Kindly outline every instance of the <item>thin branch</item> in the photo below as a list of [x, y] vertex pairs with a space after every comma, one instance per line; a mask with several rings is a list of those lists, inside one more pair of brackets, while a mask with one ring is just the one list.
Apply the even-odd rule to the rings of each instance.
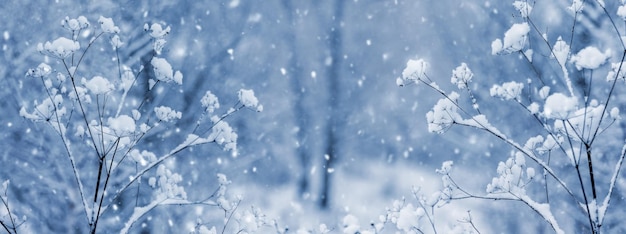
[[575, 201], [579, 201], [574, 194], [569, 188], [564, 181], [560, 179], [552, 169], [540, 159], [535, 156], [534, 153], [524, 148], [520, 145], [510, 139], [505, 135], [498, 131], [494, 131], [491, 126], [486, 126], [471, 115], [454, 100], [453, 100], [446, 94], [440, 89], [433, 84], [429, 83], [425, 81], [420, 78], [416, 79], [434, 90], [440, 94], [445, 98], [451, 102], [460, 110], [473, 121], [475, 125], [471, 125], [466, 123], [454, 122], [457, 124], [464, 126], [474, 127], [483, 130], [500, 139], [504, 142], [526, 155], [538, 164], [548, 172], [566, 191]]
[[[414, 197], [417, 201], [420, 206], [425, 212], [424, 212], [426, 216], [430, 223], [434, 233], [436, 234], [437, 232], [433, 218], [434, 218], [433, 216], [431, 219], [431, 215], [429, 215], [427, 210], [422, 201], [421, 201], [416, 193], [415, 188], [413, 191], [413, 195]], [[434, 207], [435, 206], [431, 207], [431, 212], [433, 215], [434, 216]]]
[[225, 231], [234, 214], [239, 206], [239, 205], [241, 202], [241, 200], [238, 200], [234, 207], [225, 223], [221, 233], [224, 234]]
[[[12, 233], [11, 232], [9, 229], [13, 229], [13, 233], [17, 233], [17, 226], [16, 226], [14, 218], [11, 211], [9, 207], [8, 200], [8, 196], [6, 200], [0, 195], [0, 199], [5, 207], [7, 211], [9, 220], [11, 223], [11, 227], [7, 227], [9, 226], [0, 220], [0, 224], [6, 229], [8, 233]], [[6, 191], [4, 191], [5, 195], [6, 197]]]
[[[626, 58], [626, 48], [623, 52], [618, 69], [616, 73], [608, 95], [607, 96], [598, 124], [599, 127], [603, 120], [606, 113], [606, 110], [611, 99], [613, 93], [615, 89], [616, 85], [620, 72], [621, 72], [624, 61]], [[597, 127], [593, 135], [588, 144], [592, 145], [595, 140], [599, 130]]]
[[617, 36], [621, 43], [622, 48], [625, 50], [626, 50], [626, 45], [625, 45], [622, 37], [620, 32], [617, 27], [611, 15], [601, 2], [598, 0], [596, 0], [596, 1], [603, 10], [605, 14], [609, 19], [612, 25], [615, 30], [614, 31], [616, 32]]
[[603, 223], [606, 212], [608, 210], [611, 199], [611, 195], [613, 194], [614, 190], [623, 162], [624, 159], [626, 155], [626, 145], [624, 145], [621, 152], [620, 158], [617, 163], [615, 167], [613, 175], [612, 175], [609, 187], [609, 190], [606, 196], [603, 201], [603, 203], [600, 209], [602, 212], [598, 222], [598, 228], [600, 228]]

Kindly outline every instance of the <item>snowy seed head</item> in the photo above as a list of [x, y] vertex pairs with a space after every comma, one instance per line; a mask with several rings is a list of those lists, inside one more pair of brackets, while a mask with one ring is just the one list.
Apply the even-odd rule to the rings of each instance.
[[217, 96], [216, 96], [209, 91], [207, 91], [201, 100], [201, 103], [207, 113], [209, 114], [213, 113], [216, 109], [220, 107], [219, 102]]
[[530, 27], [529, 27], [528, 23], [522, 23], [518, 24], [514, 24], [505, 34], [503, 42], [503, 49], [507, 50], [511, 52], [519, 51], [523, 49], [526, 43], [527, 39], [527, 35], [530, 31]]
[[397, 80], [397, 84], [401, 84], [400, 83], [404, 85], [412, 83], [416, 83], [420, 80], [422, 80], [427, 77], [426, 76], [426, 72], [429, 67], [428, 63], [422, 59], [417, 59], [419, 60], [410, 60], [408, 61], [405, 69], [403, 70], [402, 75], [402, 82], [398, 81]]
[[148, 23], [144, 25], [144, 30], [149, 31], [150, 31], [150, 36], [156, 39], [160, 39], [166, 36], [171, 30], [172, 29], [168, 26], [164, 30], [162, 25], [157, 23], [153, 23], [152, 25], [148, 27]]
[[155, 75], [158, 80], [165, 82], [169, 82], [173, 81], [181, 86], [183, 77], [181, 72], [179, 71], [174, 72], [171, 65], [170, 64], [167, 60], [162, 58], [154, 57], [151, 61], [151, 65], [153, 66]]
[[490, 90], [490, 95], [494, 97], [497, 97], [504, 100], [509, 100], [513, 99], [517, 100], [521, 100], [521, 93], [524, 86], [524, 84], [515, 82], [511, 81], [513, 82], [506, 82], [501, 85], [494, 85]]
[[503, 45], [501, 39], [495, 39], [491, 44], [492, 55], [495, 55], [500, 53], [503, 49]]
[[626, 21], [626, 5], [622, 5], [618, 7], [617, 14], [623, 21]]
[[553, 47], [552, 54], [559, 64], [559, 65], [564, 66], [566, 62], [570, 52], [570, 46], [561, 38], [563, 37], [558, 37], [557, 41]]
[[120, 115], [119, 117], [115, 118], [109, 118], [108, 123], [110, 129], [114, 132], [116, 136], [126, 136], [132, 134], [135, 130], [136, 126], [135, 121], [134, 119], [127, 115]]
[[111, 41], [110, 42], [113, 48], [116, 49], [120, 48], [124, 43], [123, 43], [118, 35], [114, 35], [111, 39]]
[[80, 48], [79, 42], [69, 39], [65, 37], [59, 37], [59, 38], [51, 42], [48, 41], [42, 45], [38, 45], [38, 51], [45, 52], [49, 54], [54, 57], [62, 59], [66, 58], [72, 54]]
[[87, 81], [83, 80], [83, 85], [91, 92], [96, 95], [105, 94], [109, 93], [110, 92], [115, 89], [113, 83], [109, 82], [109, 80], [103, 77], [99, 76], [94, 76], [91, 80]]
[[572, 3], [573, 4], [569, 7], [567, 8], [573, 13], [578, 13], [582, 11], [584, 5], [582, 0], [573, 0]]
[[170, 122], [176, 119], [181, 119], [182, 117], [182, 113], [174, 110], [169, 107], [163, 106], [153, 108], [157, 117], [160, 121], [166, 122]]
[[524, 1], [515, 1], [513, 4], [513, 5], [520, 13], [523, 18], [528, 18], [533, 8], [532, 7], [528, 2]]
[[84, 16], [80, 16], [76, 19], [70, 18], [66, 16], [64, 20], [61, 23], [64, 28], [66, 28], [71, 31], [78, 31], [85, 28], [89, 27], [90, 24], [88, 20]]
[[119, 33], [120, 29], [116, 26], [111, 18], [107, 18], [102, 16], [100, 16], [98, 20], [99, 24], [100, 23], [102, 31], [106, 33]]
[[48, 64], [44, 63], [40, 63], [35, 69], [29, 69], [26, 75], [32, 77], [46, 77], [51, 73], [52, 69]]
[[587, 69], [596, 69], [605, 63], [610, 56], [611, 53], [609, 49], [603, 53], [597, 48], [592, 46], [590, 46], [583, 49], [571, 58], [571, 62], [575, 64], [578, 70]]
[[611, 71], [609, 71], [606, 78], [608, 82], [615, 80], [616, 78], [620, 80], [625, 80], [626, 82], [626, 62], [621, 62], [623, 63], [612, 63], [611, 66]]
[[547, 118], [562, 119], [567, 119], [576, 109], [577, 103], [577, 99], [574, 97], [569, 97], [561, 93], [554, 93], [547, 98], [544, 107], [544, 114]]
[[436, 172], [443, 175], [449, 174], [451, 170], [453, 165], [453, 161], [446, 161], [442, 163], [441, 169], [437, 169]]
[[471, 82], [472, 81], [473, 73], [465, 63], [462, 63], [461, 65], [456, 68], [452, 71], [451, 84], [456, 84], [459, 89], [467, 88], [467, 84]]
[[238, 93], [239, 102], [244, 106], [258, 111], [260, 112], [263, 110], [263, 106], [259, 104], [258, 99], [256, 98], [253, 90], [245, 89], [241, 89]]
[[622, 118], [620, 116], [620, 112], [619, 108], [615, 107], [613, 107], [610, 112], [610, 116], [612, 119], [619, 120]]

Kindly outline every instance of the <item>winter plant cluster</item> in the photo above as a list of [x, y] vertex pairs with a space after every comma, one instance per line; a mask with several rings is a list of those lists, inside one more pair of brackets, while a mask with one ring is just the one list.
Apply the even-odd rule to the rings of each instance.
[[[533, 61], [539, 57], [546, 58], [557, 75], [552, 79], [535, 72], [535, 77], [505, 78], [503, 83], [493, 84], [487, 93], [491, 98], [478, 99], [477, 91], [471, 83], [481, 78], [474, 76], [470, 64], [462, 63], [452, 71], [450, 82], [460, 90], [447, 92], [428, 75], [430, 64], [423, 59], [409, 60], [396, 84], [403, 86], [421, 83], [442, 97], [426, 115], [428, 131], [443, 134], [454, 126], [469, 127], [491, 135], [512, 148], [509, 157], [497, 164], [495, 177], [478, 192], [474, 189], [465, 187], [453, 178], [452, 161], [446, 161], [437, 171], [442, 177], [442, 189], [429, 197], [416, 196], [417, 204], [402, 202], [394, 205], [392, 220], [401, 231], [421, 233], [432, 227], [432, 231], [437, 232], [434, 223], [434, 210], [454, 200], [465, 199], [507, 200], [521, 202], [545, 221], [555, 233], [600, 233], [616, 226], [604, 225], [607, 218], [621, 209], [611, 206], [615, 201], [617, 187], [621, 179], [620, 173], [626, 152], [623, 135], [619, 135], [620, 107], [624, 107], [624, 98], [618, 94], [625, 84], [626, 52], [622, 35], [626, 30], [617, 28], [626, 21], [626, 6], [624, 0], [618, 9], [606, 8], [604, 1], [594, 1], [590, 3], [574, 0], [567, 10], [573, 17], [570, 35], [550, 35], [535, 27], [532, 1], [514, 1], [513, 6], [519, 13], [518, 22], [511, 25], [502, 38], [494, 39], [491, 44], [491, 53], [496, 56], [517, 56], [536, 70], [546, 69]], [[511, 102], [520, 107], [518, 116], [525, 116], [524, 128], [534, 131], [529, 138], [521, 139], [516, 134], [507, 135], [502, 127], [519, 124], [504, 122], [505, 126], [498, 126], [490, 120], [498, 117], [494, 114], [480, 109], [483, 101], [496, 106], [500, 102]], [[579, 18], [596, 13], [610, 28], [600, 28], [617, 41], [614, 46], [595, 44], [577, 39]], [[468, 217], [463, 231], [471, 233], [479, 232]], [[574, 52], [574, 47], [583, 49]]]
[[[181, 113], [176, 107], [153, 102], [152, 96], [161, 95], [164, 88], [172, 87], [179, 89], [184, 81], [182, 72], [174, 69], [162, 53], [171, 29], [167, 26], [157, 23], [144, 25], [144, 29], [151, 39], [153, 48], [148, 55], [148, 62], [141, 64], [123, 64], [121, 56], [125, 44], [119, 28], [111, 18], [99, 17], [94, 25], [84, 15], [76, 18], [67, 17], [60, 22], [66, 35], [37, 45], [37, 50], [44, 58], [44, 62], [26, 72], [26, 79], [34, 79], [41, 84], [40, 96], [26, 102], [19, 112], [21, 116], [40, 125], [44, 125], [57, 136], [58, 141], [50, 143], [62, 145], [63, 168], [73, 175], [70, 192], [80, 205], [81, 215], [74, 224], [79, 232], [117, 232], [126, 233], [137, 227], [136, 223], [158, 205], [193, 205], [214, 207], [216, 212], [223, 212], [224, 223], [206, 223], [199, 216], [194, 231], [200, 233], [215, 233], [229, 229], [254, 231], [258, 226], [266, 224], [260, 211], [255, 209], [243, 212], [236, 211], [241, 198], [229, 196], [226, 192], [229, 181], [224, 174], [217, 174], [214, 193], [202, 200], [190, 200], [182, 184], [184, 178], [165, 162], [185, 153], [190, 147], [213, 143], [236, 153], [237, 135], [225, 119], [243, 108], [261, 112], [262, 108], [252, 90], [241, 89], [238, 93], [238, 102], [221, 114], [219, 98], [208, 90], [202, 98], [201, 104], [204, 111], [195, 118], [194, 126], [182, 139], [155, 132], [172, 130], [185, 113]], [[38, 224], [30, 224], [27, 217], [19, 217], [19, 204], [9, 202], [8, 190], [9, 180], [5, 180], [1, 189], [0, 219], [1, 229], [10, 233], [18, 233]], [[177, 146], [163, 152], [153, 152], [147, 139], [156, 135], [163, 141], [176, 142]], [[119, 203], [120, 198], [136, 196], [136, 202]], [[103, 71], [95, 71], [97, 67], [111, 67]], [[142, 191], [149, 187], [153, 191], [149, 195]]]

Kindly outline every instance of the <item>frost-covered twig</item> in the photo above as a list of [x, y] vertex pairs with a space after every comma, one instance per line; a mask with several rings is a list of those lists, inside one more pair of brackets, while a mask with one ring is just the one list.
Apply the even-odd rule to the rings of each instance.
[[468, 209], [467, 214], [467, 218], [465, 218], [462, 220], [459, 221], [462, 222], [469, 223], [473, 230], [477, 232], [475, 233], [481, 234], [481, 233], [476, 226], [473, 221], [471, 214], [471, 213]]
[[17, 234], [17, 226], [15, 222], [15, 219], [9, 206], [9, 203], [7, 193], [8, 188], [9, 180], [7, 180], [3, 182], [2, 187], [4, 191], [4, 196], [0, 194], [0, 200], [5, 208], [8, 215], [9, 223], [4, 221], [0, 219], [0, 225], [10, 234]]
[[524, 202], [524, 203], [536, 212], [546, 220], [557, 234], [563, 234], [565, 233], [560, 227], [557, 221], [550, 210], [550, 205], [546, 203], [538, 203], [531, 199], [531, 198], [524, 194], [524, 195], [520, 196], [520, 201]]
[[[431, 226], [434, 233], [436, 234], [437, 232], [437, 230], [435, 226], [434, 217], [432, 217], [431, 216], [427, 210], [422, 199], [417, 195], [417, 193], [416, 189], [413, 189], [413, 195], [414, 197], [417, 201], [421, 208], [425, 210], [427, 212], [424, 212], [424, 213], [428, 220]], [[433, 215], [434, 216], [434, 207], [436, 203], [436, 202], [430, 202], [434, 204], [429, 204], [431, 207], [431, 212]], [[439, 200], [439, 197], [437, 197], [437, 201]]]
[[[603, 110], [599, 120], [598, 127], [601, 123], [604, 118], [603, 118], [606, 114], [606, 110], [612, 97], [613, 97], [613, 93], [615, 90], [616, 84], [623, 67], [622, 67], [626, 58], [626, 48], [625, 48], [622, 54], [622, 56], [620, 60], [619, 66], [616, 73], [615, 74], [615, 78], [612, 82], [610, 90], [608, 94], [604, 103], [605, 108], [603, 108]], [[596, 128], [589, 142], [589, 145], [592, 145], [596, 138], [599, 131], [599, 127], [597, 128]]]
[[613, 194], [619, 175], [623, 162], [624, 159], [626, 155], [626, 146], [625, 144], [622, 148], [619, 160], [616, 164], [614, 169], [613, 174], [609, 183], [609, 190], [602, 203], [600, 207], [598, 207], [599, 212], [598, 223], [598, 229], [602, 226], [607, 209], [608, 210], [610, 203], [612, 194]]
[[[141, 98], [141, 104], [128, 103], [126, 97], [137, 82], [137, 78], [144, 70], [142, 65], [136, 74], [122, 64], [119, 49], [122, 44], [117, 34], [119, 30], [110, 18], [99, 17], [101, 31], [90, 37], [86, 47], [80, 48], [79, 35], [89, 37], [92, 30], [80, 32], [89, 27], [89, 23], [85, 17], [81, 16], [76, 19], [65, 18], [62, 25], [71, 31], [71, 39], [61, 37], [51, 42], [37, 44], [37, 49], [40, 53], [53, 57], [63, 69], [54, 70], [44, 62], [36, 69], [29, 70], [27, 75], [41, 79], [47, 98], [40, 104], [35, 100], [36, 106], [32, 112], [27, 112], [24, 107], [20, 111], [21, 116], [37, 122], [46, 122], [59, 135], [67, 153], [83, 206], [87, 223], [91, 233], [95, 233], [103, 215], [116, 201], [126, 189], [156, 166], [160, 166], [156, 174], [165, 173], [161, 163], [189, 147], [213, 142], [223, 146], [225, 150], [236, 150], [237, 135], [224, 119], [243, 108], [262, 110], [252, 90], [241, 89], [238, 94], [239, 98], [236, 105], [221, 116], [211, 115], [211, 125], [199, 135], [195, 135], [199, 125], [188, 135], [186, 140], [159, 158], [151, 152], [144, 150], [140, 152], [142, 141], [151, 130], [164, 123], [181, 119], [182, 113], [165, 106], [159, 106], [150, 111], [142, 107], [148, 97]], [[79, 72], [89, 73], [92, 69], [84, 68], [87, 59], [86, 55], [104, 34], [111, 34], [110, 40], [115, 58], [117, 76], [121, 82], [111, 81], [105, 77], [95, 76], [90, 80], [83, 78], [79, 81]], [[163, 29], [160, 24], [156, 23], [146, 29], [154, 40], [154, 51], [150, 62], [154, 71], [154, 77], [148, 80], [149, 86], [147, 92], [151, 92], [155, 85], [173, 82], [181, 85], [183, 77], [181, 71], [174, 71], [166, 59], [157, 57], [166, 42], [163, 37], [169, 33], [170, 27]], [[128, 172], [116, 173], [117, 169], [124, 169], [126, 156], [135, 159], [136, 172], [130, 181], [124, 182]], [[211, 94], [202, 104], [208, 114], [212, 115], [213, 110], [220, 107], [216, 97]], [[93, 193], [87, 193], [80, 175], [88, 174], [94, 187]], [[72, 147], [75, 142], [91, 152], [85, 157], [75, 157], [76, 152], [83, 149]], [[153, 203], [149, 204], [133, 214], [133, 218], [141, 217], [142, 213], [150, 210]], [[62, 101], [68, 97], [71, 101], [69, 117]], [[156, 197], [159, 204], [171, 204], [160, 196]], [[76, 165], [95, 165], [82, 169], [94, 171], [82, 171]], [[57, 76], [55, 81], [46, 77], [54, 71]], [[183, 187], [175, 187], [181, 190], [179, 196], [186, 199]], [[71, 119], [74, 112], [80, 113], [79, 119]], [[201, 202], [180, 202], [176, 204], [201, 204]], [[176, 173], [172, 180], [182, 180], [181, 176]], [[66, 130], [75, 131], [73, 139]], [[89, 204], [86, 199], [93, 196], [93, 202]], [[115, 184], [115, 192], [110, 192], [112, 184]], [[203, 204], [214, 204], [206, 199]], [[132, 227], [132, 222], [128, 222], [126, 228]], [[96, 157], [86, 157], [94, 153]], [[159, 119], [153, 122], [153, 118]]]
[[190, 201], [186, 199], [167, 198], [162, 200], [155, 200], [146, 206], [134, 208], [133, 213], [128, 219], [125, 224], [123, 229], [119, 233], [128, 233], [130, 229], [139, 219], [152, 210], [158, 206], [170, 205], [174, 205], [178, 206], [183, 205], [203, 205], [216, 206], [215, 202], [207, 201]]
[[[204, 138], [198, 135], [193, 134], [189, 134], [186, 140], [173, 149], [168, 153], [160, 157], [146, 166], [141, 170], [133, 175], [128, 182], [115, 192], [115, 195], [110, 199], [109, 204], [102, 211], [103, 214], [122, 193], [136, 181], [149, 171], [159, 165], [164, 161], [169, 158], [176, 155], [187, 148], [192, 146], [205, 144], [210, 143], [215, 143], [218, 136], [219, 135], [213, 134], [207, 138]], [[245, 106], [242, 106], [238, 108], [223, 115], [218, 119], [217, 119], [211, 127], [204, 132], [205, 134], [209, 131], [214, 130], [216, 126], [222, 122], [226, 118], [231, 115]]]
[[[46, 120], [52, 127], [61, 139], [64, 148], [67, 154], [72, 170], [80, 195], [86, 220], [89, 222], [90, 221], [89, 214], [89, 207], [88, 207], [83, 185], [79, 175], [75, 161], [76, 161], [71, 149], [70, 144], [63, 126], [59, 115], [59, 111], [64, 112], [64, 110], [61, 110], [57, 103], [58, 103], [48, 87], [44, 78], [50, 74], [51, 68], [46, 63], [42, 63], [35, 69], [31, 69], [27, 74], [27, 75], [39, 78], [42, 82], [45, 91], [49, 100], [53, 107], [52, 111], [55, 118], [57, 126], [56, 126], [47, 119]], [[22, 115], [26, 117], [27, 114], [25, 114], [20, 111]], [[43, 114], [39, 113], [41, 115]]]

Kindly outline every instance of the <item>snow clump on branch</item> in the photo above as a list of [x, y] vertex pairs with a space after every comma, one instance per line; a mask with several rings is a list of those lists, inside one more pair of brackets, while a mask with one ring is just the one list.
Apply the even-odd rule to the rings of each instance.
[[611, 52], [612, 51], [608, 50], [603, 53], [597, 48], [592, 46], [590, 46], [583, 49], [576, 54], [571, 57], [571, 62], [575, 64], [578, 70], [587, 69], [596, 69], [605, 63], [610, 56]]
[[513, 5], [520, 13], [523, 18], [528, 18], [533, 8], [528, 2], [524, 1], [515, 1], [513, 4]]
[[78, 31], [87, 28], [90, 24], [86, 17], [82, 16], [80, 16], [76, 19], [66, 16], [64, 20], [62, 20], [61, 25], [71, 31]]
[[259, 104], [258, 100], [255, 95], [253, 90], [245, 89], [240, 89], [238, 93], [238, 97], [239, 101], [244, 107], [256, 110], [256, 111], [260, 112], [263, 110], [263, 106]]
[[467, 65], [466, 63], [463, 63], [452, 71], [453, 74], [451, 78], [451, 83], [456, 84], [459, 89], [463, 89], [469, 87], [466, 85], [472, 81], [473, 74], [471, 70]]
[[493, 55], [504, 53], [510, 53], [520, 51], [525, 47], [527, 40], [527, 35], [530, 31], [529, 24], [525, 22], [512, 25], [510, 29], [505, 32], [503, 40], [499, 39], [494, 40], [491, 46]]
[[46, 77], [52, 72], [52, 68], [47, 64], [45, 63], [41, 63], [34, 69], [29, 69], [26, 75], [31, 77], [35, 77], [37, 78], [42, 77], [40, 78]]
[[95, 76], [90, 80], [88, 81], [85, 79], [82, 80], [83, 85], [90, 91], [95, 95], [106, 94], [112, 91], [116, 88], [115, 87], [109, 80], [103, 77], [99, 76]]
[[399, 86], [403, 86], [408, 84], [415, 83], [426, 78], [426, 72], [429, 67], [429, 63], [421, 59], [416, 60], [410, 60], [408, 61], [405, 69], [403, 70], [401, 78], [397, 78], [396, 83]]
[[151, 60], [151, 64], [154, 68], [154, 72], [156, 77], [159, 81], [169, 82], [173, 81], [181, 86], [183, 77], [182, 73], [180, 71], [176, 71], [174, 74], [172, 67], [167, 60], [162, 58], [155, 57]]
[[577, 99], [574, 97], [569, 97], [561, 93], [555, 93], [547, 97], [544, 108], [544, 115], [548, 118], [561, 119], [565, 119], [569, 118], [572, 113], [576, 110], [577, 103]]
[[37, 49], [40, 53], [47, 54], [54, 57], [61, 59], [65, 59], [71, 55], [76, 51], [80, 49], [80, 43], [65, 37], [60, 37], [55, 40], [51, 42], [49, 41], [45, 42], [44, 44], [40, 43], [37, 45]]
[[113, 131], [116, 136], [126, 136], [131, 134], [135, 131], [136, 127], [136, 123], [135, 123], [134, 119], [127, 115], [120, 115], [119, 117], [115, 118], [109, 118], [108, 122], [109, 126], [109, 128]]
[[204, 107], [206, 112], [209, 114], [213, 113], [214, 111], [220, 107], [219, 101], [217, 97], [211, 91], [207, 91], [203, 97], [202, 96], [201, 103], [203, 107]]
[[518, 82], [506, 82], [501, 85], [494, 85], [490, 90], [490, 95], [494, 97], [498, 97], [504, 100], [512, 100], [510, 99], [519, 100], [521, 99], [521, 93], [524, 86], [522, 83], [516, 83]]
[[106, 33], [119, 33], [120, 31], [119, 27], [115, 26], [114, 22], [113, 22], [112, 18], [108, 18], [101, 16], [100, 16], [98, 20], [98, 23], [100, 23], [102, 31]]
[[163, 106], [158, 106], [160, 107], [155, 107], [154, 110], [156, 114], [157, 117], [160, 121], [169, 122], [173, 121], [175, 119], [179, 119], [182, 117], [182, 113], [174, 110], [169, 107]]
[[457, 123], [463, 119], [457, 111], [458, 107], [456, 103], [459, 97], [459, 93], [453, 92], [446, 98], [440, 99], [437, 103], [432, 110], [427, 113], [428, 131], [431, 132], [442, 133], [449, 128], [452, 124]]

